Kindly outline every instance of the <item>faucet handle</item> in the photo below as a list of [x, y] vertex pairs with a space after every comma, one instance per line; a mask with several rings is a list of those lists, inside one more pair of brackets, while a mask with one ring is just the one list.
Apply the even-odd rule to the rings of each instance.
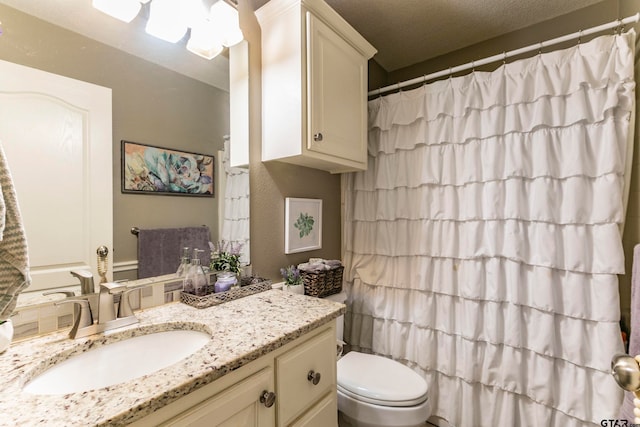
[[119, 318], [132, 316], [134, 314], [130, 302], [130, 294], [134, 291], [143, 288], [149, 285], [140, 285], [138, 286], [129, 287], [122, 292], [119, 303], [117, 317]]
[[81, 287], [81, 294], [84, 295], [95, 293], [94, 283], [93, 276], [91, 272], [87, 270], [71, 270], [70, 273], [73, 276], [79, 279]]
[[122, 283], [112, 282], [108, 282], [104, 283], [100, 283], [100, 292], [106, 292], [112, 295], [119, 294], [127, 290], [127, 288], [126, 284]]
[[60, 301], [53, 303], [57, 306], [63, 304], [71, 303], [76, 304], [80, 307], [80, 311], [74, 311], [75, 321], [73, 326], [69, 334], [70, 338], [75, 338], [77, 331], [81, 328], [87, 327], [93, 325], [93, 317], [90, 306], [89, 301], [85, 299], [77, 298], [79, 299], [68, 299]]

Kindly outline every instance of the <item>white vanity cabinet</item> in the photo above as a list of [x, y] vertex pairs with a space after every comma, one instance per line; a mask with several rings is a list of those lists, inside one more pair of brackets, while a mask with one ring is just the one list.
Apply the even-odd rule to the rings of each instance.
[[322, 0], [271, 0], [256, 12], [262, 31], [262, 72], [263, 128], [262, 161], [278, 160], [337, 173], [367, 169], [367, 62], [377, 51], [342, 18]]
[[334, 321], [306, 334], [290, 343], [263, 356], [162, 408], [132, 425], [137, 426], [247, 426], [270, 426], [329, 427], [337, 425], [336, 358], [336, 335]]

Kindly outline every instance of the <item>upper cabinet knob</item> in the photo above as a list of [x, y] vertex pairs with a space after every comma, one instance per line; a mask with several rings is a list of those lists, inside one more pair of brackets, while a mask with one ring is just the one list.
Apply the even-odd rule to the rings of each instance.
[[315, 133], [313, 136], [314, 141], [318, 142], [323, 140], [323, 136], [322, 133], [318, 132], [319, 133]]

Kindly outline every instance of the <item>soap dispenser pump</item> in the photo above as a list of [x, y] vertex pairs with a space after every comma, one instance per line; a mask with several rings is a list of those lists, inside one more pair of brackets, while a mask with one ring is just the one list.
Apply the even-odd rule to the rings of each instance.
[[202, 267], [200, 260], [197, 253], [205, 251], [197, 249], [193, 249], [193, 255], [191, 259], [191, 262], [184, 280], [184, 291], [199, 296], [204, 296], [207, 292], [207, 278]]

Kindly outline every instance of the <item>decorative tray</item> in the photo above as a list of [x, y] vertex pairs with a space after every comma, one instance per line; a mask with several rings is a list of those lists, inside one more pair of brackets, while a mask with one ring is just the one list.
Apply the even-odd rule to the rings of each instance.
[[261, 281], [243, 286], [232, 288], [225, 292], [213, 293], [214, 285], [207, 285], [206, 289], [208, 293], [203, 296], [199, 296], [182, 291], [180, 297], [181, 302], [199, 309], [205, 308], [221, 304], [230, 301], [268, 290], [272, 288], [272, 280], [264, 279]]

